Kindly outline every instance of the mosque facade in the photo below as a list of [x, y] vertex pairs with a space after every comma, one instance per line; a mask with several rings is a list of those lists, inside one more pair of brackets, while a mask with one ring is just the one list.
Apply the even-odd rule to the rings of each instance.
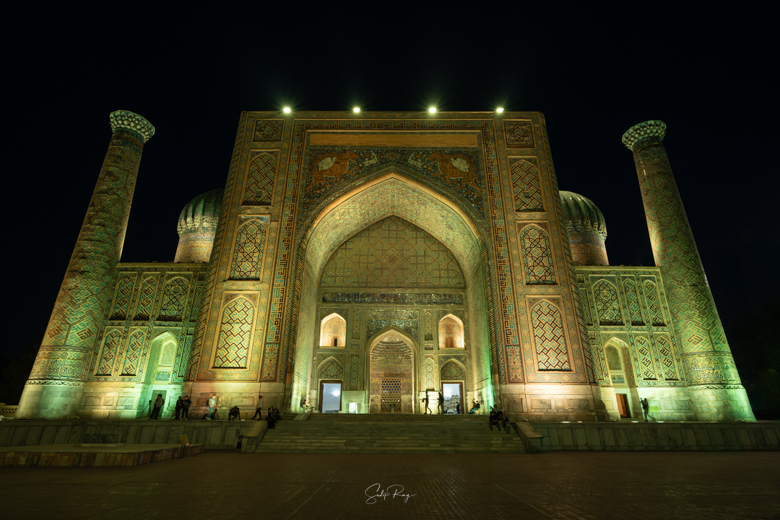
[[261, 393], [264, 405], [299, 412], [304, 400], [320, 412], [422, 413], [422, 397], [442, 392], [463, 411], [479, 400], [483, 412], [496, 403], [509, 413], [532, 421], [617, 420], [641, 416], [640, 397], [648, 400], [654, 420], [755, 420], [727, 342], [662, 141], [667, 127], [659, 120], [638, 124], [624, 133], [623, 143], [633, 153], [656, 266], [610, 266], [605, 243], [608, 229], [601, 211], [585, 196], [559, 190], [543, 114], [536, 112], [442, 113], [242, 112], [225, 187], [195, 197], [182, 211], [178, 224], [179, 244], [172, 262], [122, 263], [120, 258], [143, 148], [155, 129], [140, 115], [119, 110], [109, 116], [114, 133], [41, 346], [17, 411], [17, 418], [136, 418], [148, 414], [151, 397], [162, 393], [169, 408], [180, 394], [192, 396], [195, 415], [215, 393], [221, 409], [253, 410]]

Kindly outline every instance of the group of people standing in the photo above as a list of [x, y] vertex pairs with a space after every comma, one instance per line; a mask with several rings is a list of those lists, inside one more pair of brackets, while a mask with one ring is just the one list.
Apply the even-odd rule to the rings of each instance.
[[[188, 395], [184, 397], [179, 396], [175, 406], [174, 420], [179, 420], [180, 418], [187, 421], [189, 408], [192, 402]], [[150, 401], [150, 406], [151, 410], [149, 419], [159, 419], [165, 401], [161, 394], [158, 394], [154, 402]]]
[[[428, 392], [425, 392], [424, 398], [422, 400], [425, 410], [425, 414], [429, 413], [433, 414], [430, 408]], [[441, 392], [438, 392], [438, 398], [437, 396], [438, 406], [438, 412], [441, 414], [443, 411], [444, 398]], [[459, 409], [458, 412], [459, 414]]]

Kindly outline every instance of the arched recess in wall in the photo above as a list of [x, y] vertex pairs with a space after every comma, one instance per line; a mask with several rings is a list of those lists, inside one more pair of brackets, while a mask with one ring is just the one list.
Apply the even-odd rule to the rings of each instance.
[[317, 368], [317, 373], [320, 380], [324, 379], [329, 380], [344, 380], [345, 374], [343, 365], [335, 358], [331, 356], [322, 361]]
[[253, 334], [255, 311], [253, 303], [247, 298], [240, 296], [236, 296], [224, 305], [220, 322], [217, 343], [212, 364], [212, 368], [242, 369], [247, 367]]
[[346, 344], [346, 320], [337, 313], [332, 313], [321, 320], [320, 329], [320, 340], [319, 345], [322, 347], [344, 347]]
[[448, 314], [441, 319], [438, 324], [439, 344], [439, 349], [452, 348], [457, 348], [461, 349], [465, 348], [465, 344], [464, 325], [461, 319], [452, 314]]
[[[366, 363], [365, 372], [369, 378], [368, 390], [370, 403], [373, 412], [390, 411], [385, 408], [385, 389], [383, 385], [390, 379], [397, 380], [396, 389], [400, 400], [408, 399], [408, 409], [403, 411], [410, 412], [414, 410], [417, 392], [422, 390], [417, 372], [420, 362], [420, 346], [416, 339], [406, 331], [394, 326], [390, 326], [373, 335], [367, 342], [365, 355]], [[389, 368], [391, 376], [385, 373]]]
[[148, 359], [144, 381], [147, 384], [163, 384], [168, 383], [171, 379], [178, 346], [177, 338], [170, 332], [167, 331], [160, 334], [153, 339], [150, 346]]
[[608, 340], [604, 346], [604, 351], [610, 380], [613, 386], [618, 387], [628, 387], [632, 388], [636, 386], [636, 381], [634, 380], [632, 367], [628, 345], [621, 339], [614, 337]]
[[230, 279], [241, 279], [252, 280], [261, 279], [262, 259], [266, 238], [266, 221], [262, 218], [250, 218], [243, 221], [237, 231], [233, 251], [230, 274]]
[[488, 327], [486, 274], [483, 268], [483, 253], [478, 230], [468, 215], [454, 203], [433, 190], [401, 174], [393, 172], [380, 176], [355, 187], [323, 208], [306, 231], [298, 245], [300, 252], [296, 269], [296, 284], [300, 280], [300, 293], [292, 308], [298, 317], [294, 345], [299, 346], [294, 352], [293, 393], [291, 403], [299, 402], [309, 384], [313, 351], [311, 338], [316, 338], [316, 299], [319, 281], [328, 258], [338, 247], [352, 236], [371, 225], [389, 216], [401, 218], [423, 230], [447, 247], [459, 263], [466, 281], [468, 299], [482, 302], [479, 312], [484, 314], [473, 320], [469, 331], [471, 344], [477, 346], [473, 354], [477, 380], [489, 382], [491, 362], [491, 335]]

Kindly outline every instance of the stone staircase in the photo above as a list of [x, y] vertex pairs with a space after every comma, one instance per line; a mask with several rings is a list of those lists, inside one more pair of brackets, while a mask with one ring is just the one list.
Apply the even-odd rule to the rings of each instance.
[[288, 420], [289, 414], [269, 430], [255, 452], [276, 453], [520, 453], [525, 452], [523, 441], [512, 427], [510, 434], [489, 429], [487, 417], [478, 415], [360, 414], [314, 414], [306, 421]]

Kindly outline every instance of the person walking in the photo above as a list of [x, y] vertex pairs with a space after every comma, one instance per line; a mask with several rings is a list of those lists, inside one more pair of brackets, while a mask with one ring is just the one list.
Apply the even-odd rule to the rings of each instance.
[[149, 419], [159, 419], [159, 414], [165, 400], [162, 398], [162, 394], [158, 394], [158, 395], [154, 402], [152, 413]]
[[649, 403], [647, 399], [648, 398], [639, 399], [641, 404], [645, 422], [648, 422], [649, 407]]
[[179, 420], [180, 418], [181, 411], [183, 406], [183, 400], [182, 396], [179, 396], [175, 406], [175, 415], [174, 420]]
[[212, 394], [214, 395], [208, 400], [208, 413], [205, 418], [207, 420], [213, 420], [215, 413], [217, 409], [217, 398], [216, 394]]
[[191, 404], [191, 400], [189, 396], [185, 396], [185, 398], [182, 403], [182, 407], [181, 412], [182, 420], [188, 420], [188, 412]]
[[432, 411], [430, 411], [429, 404], [429, 399], [428, 392], [426, 391], [422, 400], [422, 402], [424, 406], [425, 412], [424, 414], [428, 414], [430, 412], [432, 415]]
[[250, 420], [254, 420], [257, 416], [258, 420], [262, 420], [262, 410], [263, 396], [259, 395], [256, 407], [256, 409], [255, 413]]
[[438, 410], [439, 414], [443, 414], [444, 397], [443, 396], [441, 392], [439, 392], [438, 395]]

